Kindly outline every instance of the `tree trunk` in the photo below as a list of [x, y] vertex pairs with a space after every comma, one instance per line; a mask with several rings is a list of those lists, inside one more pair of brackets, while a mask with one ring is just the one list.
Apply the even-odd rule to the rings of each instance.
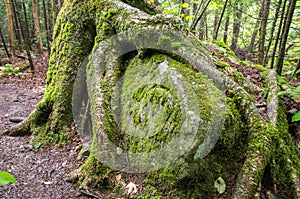
[[274, 45], [272, 52], [271, 60], [271, 64], [270, 68], [273, 69], [274, 67], [275, 60], [275, 56], [277, 52], [277, 49], [278, 43], [281, 39], [280, 40], [282, 26], [283, 26], [284, 15], [286, 7], [287, 0], [284, 0], [284, 2], [281, 12], [280, 22], [279, 23], [277, 32]]
[[226, 45], [227, 43], [228, 34], [229, 26], [230, 16], [228, 13], [226, 19], [225, 24], [223, 37], [223, 41]]
[[10, 52], [14, 57], [15, 53], [14, 36], [13, 31], [13, 24], [12, 20], [13, 21], [11, 9], [9, 0], [5, 0], [7, 13], [8, 23], [8, 30], [10, 45]]
[[225, 12], [227, 6], [228, 0], [225, 0], [225, 1], [222, 11], [220, 18], [217, 24], [216, 29], [214, 33], [214, 38], [212, 39], [217, 40], [219, 29], [220, 26]]
[[278, 17], [280, 9], [282, 4], [282, 0], [279, 0], [279, 2], [277, 4], [275, 13], [273, 21], [272, 26], [270, 33], [269, 41], [266, 51], [264, 60], [263, 64], [265, 67], [268, 63], [268, 54], [273, 41], [273, 35], [275, 30]]
[[294, 76], [298, 78], [300, 77], [300, 55], [297, 61], [295, 69], [293, 75]]
[[2, 33], [1, 27], [0, 29], [0, 37], [2, 41], [4, 49], [9, 59], [11, 60], [11, 56], [8, 50], [4, 37]]
[[50, 53], [50, 40], [49, 33], [50, 35], [48, 25], [48, 20], [46, 6], [45, 0], [42, 0], [43, 9], [44, 19], [44, 24], [46, 35], [46, 40], [48, 53]]
[[42, 42], [42, 38], [40, 36], [40, 25], [39, 18], [40, 20], [39, 11], [39, 4], [38, 0], [32, 0], [32, 11], [34, 23], [35, 35], [37, 47], [39, 52], [42, 52], [43, 45]]
[[206, 11], [209, 4], [210, 4], [211, 0], [208, 0], [204, 6], [200, 14], [198, 15], [200, 16], [195, 16], [195, 18], [192, 23], [190, 28], [192, 32], [194, 30], [195, 30], [198, 23], [201, 19]]
[[285, 20], [282, 34], [281, 38], [279, 51], [277, 61], [275, 66], [277, 71], [278, 75], [281, 75], [283, 64], [284, 59], [285, 55], [285, 49], [287, 40], [290, 27], [291, 24], [294, 11], [295, 10], [296, 0], [291, 0], [289, 4], [288, 9], [286, 20]]
[[236, 51], [237, 47], [240, 30], [241, 21], [242, 15], [243, 3], [238, 1], [236, 1], [237, 10], [236, 11], [236, 17], [234, 18], [233, 25], [233, 32], [231, 44], [231, 49], [234, 51]]
[[259, 43], [258, 52], [258, 56], [257, 63], [262, 65], [263, 63], [265, 52], [265, 43], [266, 31], [268, 20], [270, 5], [270, 0], [265, 0], [263, 1], [262, 10], [262, 17], [260, 27], [260, 35], [258, 45]]
[[[28, 24], [27, 13], [24, 1], [21, 2], [23, 10], [23, 14], [25, 22], [25, 29], [23, 25], [23, 30], [24, 32], [22, 34], [24, 33], [24, 35], [26, 38], [24, 42], [27, 42], [27, 45], [30, 51], [32, 51], [31, 43], [30, 38], [29, 26]], [[21, 21], [21, 18], [18, 20]], [[22, 26], [22, 24], [19, 25]]]
[[[30, 51], [31, 51], [30, 48], [28, 35], [26, 34], [27, 32], [24, 27], [22, 23], [18, 24], [20, 25], [20, 29], [21, 35], [23, 39], [25, 49], [27, 56], [28, 62], [29, 60], [29, 65], [31, 69], [31, 72], [34, 73], [34, 67]], [[19, 11], [16, 11], [16, 13], [17, 21], [21, 22], [21, 17]]]
[[[105, 186], [119, 191], [117, 197], [208, 198], [218, 197], [214, 184], [222, 184], [219, 177], [225, 179], [227, 188], [222, 198], [253, 198], [260, 193], [259, 186], [265, 182], [263, 178], [269, 175], [271, 186], [277, 186], [277, 194], [292, 198], [299, 197], [299, 158], [295, 150], [291, 136], [288, 132], [287, 123], [283, 104], [278, 105], [276, 75], [275, 71], [266, 71], [266, 85], [270, 86], [267, 102], [268, 120], [261, 116], [251, 95], [256, 92], [260, 93], [263, 89], [252, 90], [241, 75], [226, 75], [227, 70], [219, 71], [202, 45], [176, 18], [166, 18], [162, 15], [153, 15], [153, 6], [145, 0], [144, 5], [138, 4], [139, 10], [120, 1], [88, 0], [70, 0], [65, 2], [64, 7], [58, 16], [54, 30], [45, 95], [27, 119], [6, 133], [12, 135], [36, 133], [36, 141], [49, 144], [66, 144], [76, 135], [71, 125], [74, 117], [77, 129], [90, 152], [88, 159], [79, 169], [71, 173], [68, 180], [80, 180], [82, 188], [89, 189], [88, 185], [95, 183], [100, 187]], [[135, 1], [130, 1], [134, 7]]]
[[13, 0], [11, 0], [11, 3], [13, 11], [15, 23], [14, 22], [15, 28], [15, 33], [18, 43], [18, 47], [19, 51], [22, 51], [22, 40], [20, 30], [21, 32], [19, 25], [20, 27], [20, 23], [19, 22], [16, 14], [18, 10], [17, 10], [16, 6], [16, 2]]

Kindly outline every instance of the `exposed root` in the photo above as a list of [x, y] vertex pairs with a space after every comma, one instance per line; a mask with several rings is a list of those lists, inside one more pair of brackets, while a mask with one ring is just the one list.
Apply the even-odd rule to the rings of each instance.
[[277, 75], [276, 71], [272, 70], [269, 71], [267, 82], [268, 84], [268, 89], [267, 108], [267, 113], [271, 121], [274, 125], [276, 125], [278, 116], [278, 98], [277, 93], [278, 95], [277, 80]]
[[37, 117], [39, 116], [37, 109], [34, 109], [28, 117], [24, 120], [18, 124], [7, 130], [2, 133], [2, 135], [15, 136], [23, 136], [32, 134], [31, 130], [30, 130], [32, 125], [34, 125]]

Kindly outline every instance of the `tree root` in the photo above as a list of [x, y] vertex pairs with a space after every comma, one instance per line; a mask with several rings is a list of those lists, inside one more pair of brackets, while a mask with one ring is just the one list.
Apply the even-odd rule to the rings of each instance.
[[34, 125], [36, 120], [39, 116], [38, 110], [36, 109], [34, 109], [28, 117], [24, 120], [18, 124], [7, 130], [2, 133], [3, 137], [4, 135], [13, 136], [24, 136], [32, 134], [31, 127], [33, 125]]

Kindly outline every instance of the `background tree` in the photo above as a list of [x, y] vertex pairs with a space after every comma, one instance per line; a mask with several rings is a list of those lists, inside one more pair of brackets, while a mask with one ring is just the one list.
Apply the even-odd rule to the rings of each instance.
[[235, 1], [236, 11], [235, 10], [235, 15], [233, 23], [233, 30], [231, 44], [231, 49], [234, 51], [236, 51], [238, 46], [238, 41], [240, 33], [240, 29], [242, 16], [243, 3], [239, 1]]
[[34, 22], [34, 26], [35, 34], [36, 44], [39, 52], [40, 51], [41, 53], [43, 46], [42, 39], [40, 35], [40, 18], [39, 1], [37, 0], [32, 0], [32, 13]]
[[8, 24], [8, 30], [10, 45], [10, 53], [13, 55], [15, 55], [15, 47], [14, 40], [13, 25], [12, 18], [13, 20], [12, 15], [11, 8], [9, 0], [5, 0], [7, 14]]
[[263, 63], [265, 52], [265, 43], [266, 31], [268, 20], [270, 5], [270, 0], [263, 0], [262, 7], [260, 29], [260, 33], [258, 50], [257, 63], [262, 65]]
[[286, 44], [289, 32], [289, 30], [293, 16], [294, 10], [295, 10], [296, 0], [290, 0], [288, 7], [287, 15], [283, 26], [283, 31], [281, 35], [280, 46], [279, 50], [278, 57], [276, 64], [277, 73], [280, 75], [281, 75], [285, 53]]

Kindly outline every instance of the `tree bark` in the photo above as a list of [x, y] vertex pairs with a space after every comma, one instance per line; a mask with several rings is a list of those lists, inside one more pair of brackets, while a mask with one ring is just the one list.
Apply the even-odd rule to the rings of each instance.
[[2, 41], [5, 51], [9, 59], [11, 58], [11, 56], [8, 50], [4, 37], [2, 33], [1, 27], [0, 29], [0, 37]]
[[251, 38], [247, 53], [246, 58], [248, 60], [250, 60], [252, 55], [255, 42], [257, 35], [258, 30], [260, 23], [260, 19], [262, 15], [263, 10], [263, 6], [261, 6], [259, 13], [259, 19], [257, 19], [253, 32]]
[[275, 66], [277, 71], [278, 75], [281, 75], [283, 64], [285, 53], [285, 49], [288, 36], [290, 26], [292, 21], [294, 10], [295, 10], [296, 0], [291, 0], [289, 4], [288, 9], [286, 20], [285, 20], [282, 34], [281, 39], [279, 51], [277, 61]]
[[276, 26], [276, 25], [278, 18], [280, 9], [282, 4], [282, 0], [279, 0], [279, 2], [277, 4], [275, 13], [273, 21], [272, 26], [270, 33], [269, 42], [267, 47], [263, 64], [265, 67], [268, 63], [268, 56], [273, 40], [273, 36]]
[[20, 27], [20, 23], [17, 17], [17, 14], [16, 14], [18, 10], [17, 10], [16, 6], [16, 2], [13, 0], [11, 0], [12, 10], [13, 10], [14, 18], [15, 24], [14, 22], [15, 28], [15, 33], [18, 43], [18, 48], [21, 52], [22, 50], [22, 40], [20, 30], [21, 32], [19, 25]]
[[229, 27], [229, 23], [230, 17], [228, 13], [226, 19], [225, 24], [223, 37], [223, 41], [226, 45], [227, 43], [228, 33]]
[[212, 39], [217, 40], [219, 29], [220, 26], [225, 12], [227, 6], [228, 0], [225, 0], [225, 1], [222, 11], [220, 18], [217, 24], [216, 29], [214, 33], [214, 38]]
[[[269, 119], [263, 117], [256, 106], [250, 87], [240, 82], [248, 82], [241, 74], [237, 74], [234, 69], [224, 70], [217, 68], [211, 58], [195, 36], [186, 29], [177, 18], [169, 18], [162, 15], [153, 15], [117, 0], [113, 1], [93, 0], [86, 1], [76, 0], [65, 1], [64, 7], [58, 16], [54, 30], [45, 95], [28, 118], [7, 133], [12, 135], [36, 133], [36, 141], [49, 144], [66, 144], [76, 135], [71, 125], [73, 121], [72, 108], [78, 132], [83, 129], [88, 132], [82, 139], [86, 142], [90, 152], [88, 159], [81, 167], [70, 174], [69, 180], [81, 180], [81, 187], [89, 190], [88, 186], [94, 183], [122, 191], [121, 197], [131, 197], [200, 198], [218, 196], [213, 185], [220, 176], [226, 180], [226, 191], [221, 197], [228, 198], [253, 198], [260, 193], [259, 186], [267, 175], [276, 180], [272, 185], [276, 184], [278, 193], [291, 198], [299, 196], [299, 158], [295, 150], [291, 136], [288, 132], [283, 106], [278, 104], [276, 73], [266, 70], [266, 84], [270, 93], [266, 101]], [[206, 141], [215, 140], [217, 130], [222, 131], [213, 151], [207, 151], [211, 144], [201, 145]], [[130, 182], [141, 187], [140, 193], [134, 193], [125, 185]], [[174, 147], [166, 148], [175, 138], [180, 138]], [[156, 170], [152, 169], [165, 162], [170, 163]], [[157, 150], [167, 150], [163, 155], [154, 153]], [[183, 149], [188, 149], [184, 153], [172, 156]], [[132, 129], [141, 134], [128, 134]], [[223, 45], [222, 52], [229, 49]], [[117, 146], [111, 150], [111, 143]], [[192, 132], [197, 134], [191, 139]], [[202, 157], [203, 151], [208, 153]]]
[[243, 3], [238, 1], [236, 1], [236, 3], [237, 9], [235, 15], [236, 13], [236, 17], [234, 18], [233, 25], [233, 29], [231, 45], [231, 49], [235, 52], [238, 46], [238, 41], [239, 37], [240, 29], [242, 14]]
[[[22, 23], [18, 24], [20, 25], [20, 29], [21, 35], [23, 39], [24, 44], [26, 53], [27, 55], [27, 60], [28, 58], [30, 68], [32, 73], [34, 73], [34, 66], [31, 55], [30, 51], [30, 47], [29, 43], [30, 44], [28, 36], [26, 33], [28, 32], [26, 31], [25, 30], [25, 29]], [[21, 22], [21, 17], [19, 12], [17, 11], [16, 13], [17, 21]]]
[[14, 57], [15, 53], [15, 46], [14, 42], [13, 25], [13, 20], [12, 15], [11, 8], [9, 0], [5, 0], [7, 13], [8, 25], [8, 30], [10, 45], [10, 52]]
[[35, 35], [37, 47], [39, 52], [42, 52], [43, 45], [42, 43], [42, 39], [40, 35], [40, 24], [39, 17], [40, 19], [39, 12], [40, 14], [39, 9], [39, 4], [38, 0], [32, 0], [32, 11], [34, 23]]
[[44, 24], [46, 35], [46, 40], [48, 53], [50, 54], [50, 40], [49, 36], [50, 32], [49, 34], [48, 22], [49, 24], [48, 20], [46, 6], [45, 0], [42, 0], [43, 9], [44, 21], [45, 24]]
[[260, 27], [260, 35], [258, 45], [259, 43], [258, 52], [258, 56], [257, 63], [262, 65], [263, 63], [265, 52], [265, 43], [266, 31], [268, 19], [270, 6], [270, 0], [264, 0], [263, 3], [262, 8], [263, 6], [262, 17]]
[[275, 58], [277, 51], [278, 42], [282, 39], [280, 39], [282, 27], [283, 25], [284, 15], [286, 7], [287, 0], [284, 0], [283, 6], [281, 10], [281, 14], [280, 21], [278, 26], [278, 30], [276, 36], [274, 46], [272, 52], [271, 60], [271, 64], [270, 68], [272, 69], [274, 68]]

